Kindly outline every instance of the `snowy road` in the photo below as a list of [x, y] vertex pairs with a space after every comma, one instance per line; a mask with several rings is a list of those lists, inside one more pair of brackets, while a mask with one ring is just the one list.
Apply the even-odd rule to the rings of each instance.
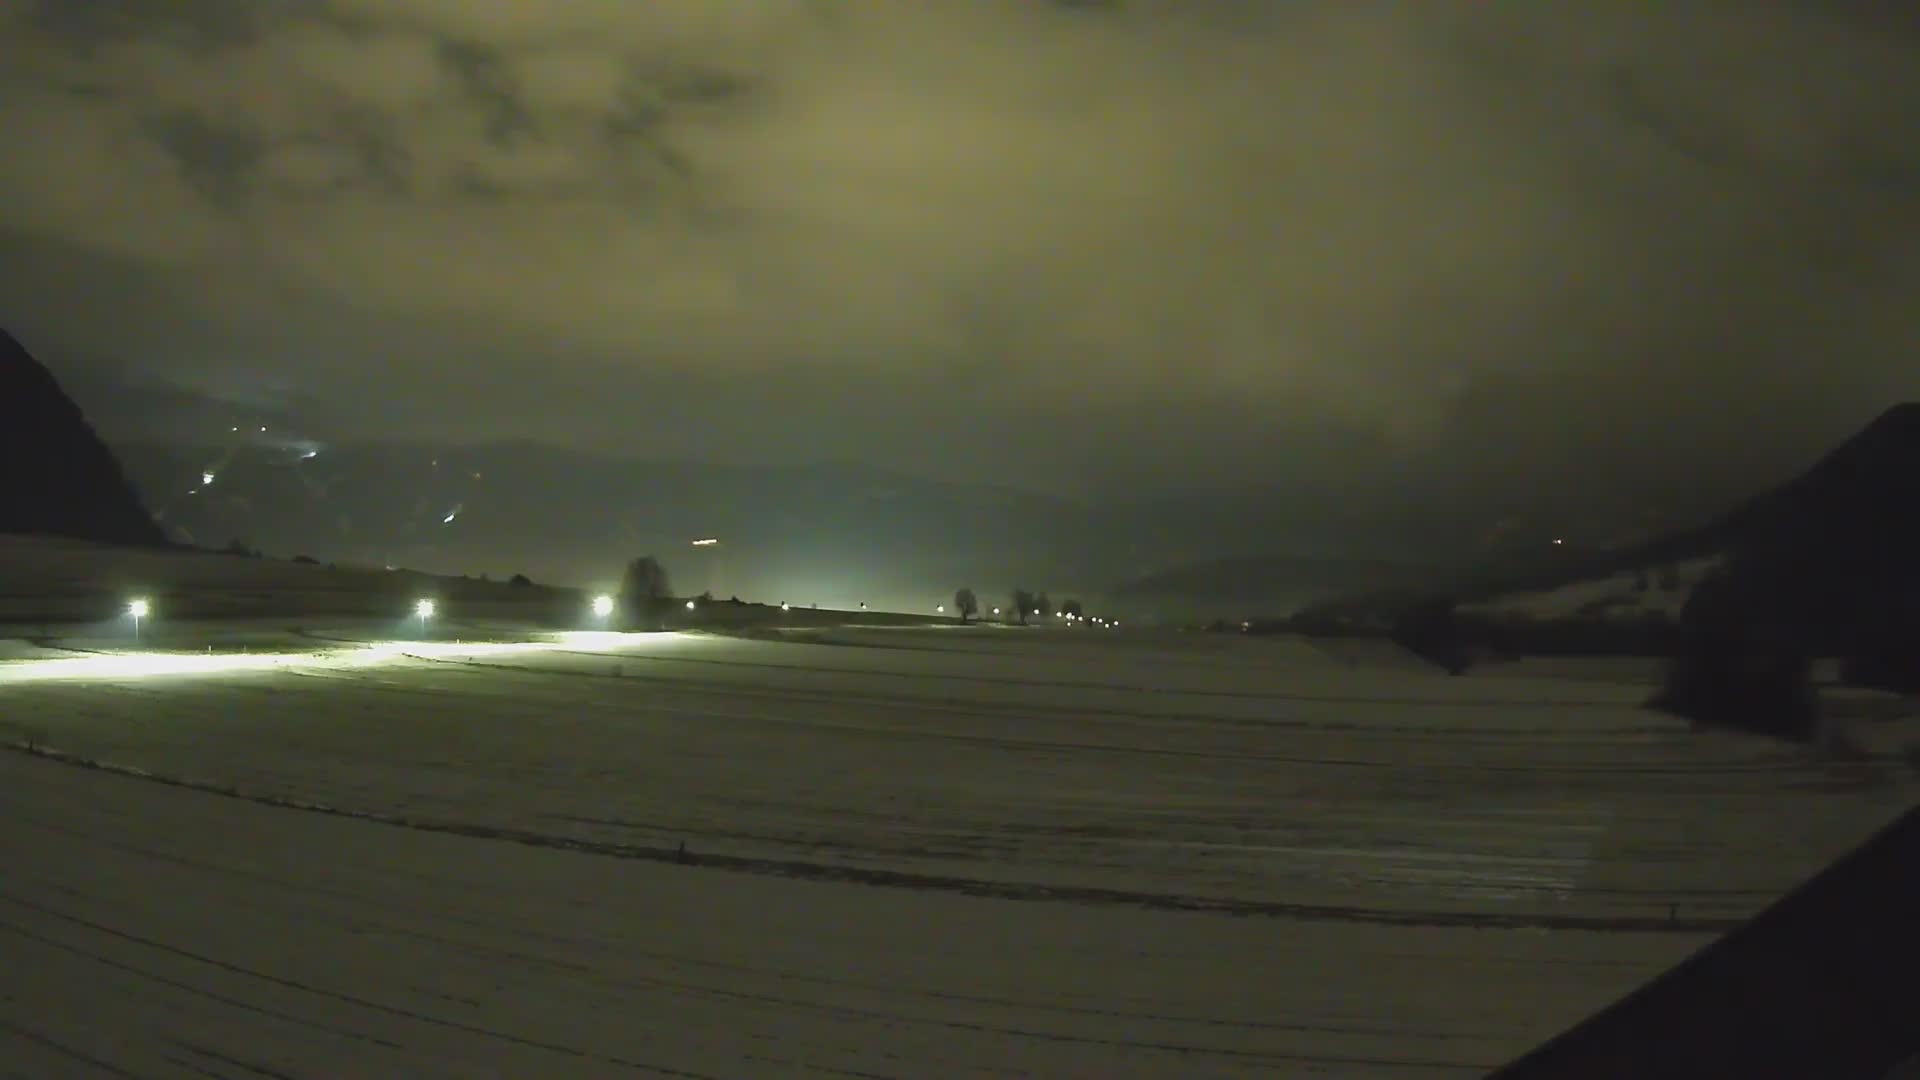
[[58, 641], [0, 665], [0, 720], [62, 752], [198, 787], [18, 753], [0, 755], [0, 809], [7, 824], [0, 885], [0, 1047], [31, 1074], [336, 1075], [1475, 1075], [1667, 967], [1906, 808], [1914, 794], [1904, 765], [1877, 761], [1839, 768], [1771, 743], [1690, 733], [1632, 707], [1645, 690], [1624, 679], [1513, 674], [1457, 679], [1322, 652], [1302, 642], [1089, 633], [839, 631], [790, 642], [665, 635], [349, 660], [312, 635], [254, 634], [254, 644], [311, 650], [267, 671], [134, 677], [42, 677], [92, 642]]

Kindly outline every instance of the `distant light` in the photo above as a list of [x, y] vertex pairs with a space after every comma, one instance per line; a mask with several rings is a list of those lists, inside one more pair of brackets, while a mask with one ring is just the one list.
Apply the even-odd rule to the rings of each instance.
[[945, 609], [944, 604], [940, 605], [937, 605], [936, 610], [937, 613], [944, 613]]
[[860, 602], [859, 607], [862, 610], [866, 610], [868, 605], [864, 602]]
[[786, 611], [790, 610], [790, 606], [787, 602], [783, 602], [779, 605], [782, 611]]
[[265, 426], [261, 426], [259, 429], [260, 432], [263, 433], [267, 432], [268, 428]]
[[718, 538], [698, 538], [691, 542], [693, 546], [710, 546], [719, 544]]
[[696, 601], [690, 599], [686, 602], [685, 606], [687, 610], [694, 610], [696, 607]]
[[992, 614], [996, 616], [1001, 615], [1001, 608], [996, 606], [997, 607], [992, 608]]
[[450, 512], [443, 517], [442, 522], [444, 524], [449, 524], [453, 522], [458, 515], [458, 510]]
[[436, 603], [430, 599], [419, 599], [415, 605], [415, 614], [422, 619], [431, 618], [436, 612]]
[[216, 474], [210, 471], [204, 471], [201, 473], [202, 481], [202, 486], [209, 486], [215, 482]]
[[1556, 538], [1551, 541], [1555, 545], [1560, 545], [1564, 544], [1564, 540], [1560, 538]]
[[128, 614], [135, 619], [142, 619], [149, 616], [151, 609], [150, 602], [142, 597], [131, 601], [128, 606]]
[[1062, 617], [1063, 613], [1059, 611], [1056, 611], [1054, 617], [1058, 618]]
[[317, 449], [307, 449], [301, 456], [303, 460], [309, 460], [315, 458], [319, 452]]
[[233, 426], [231, 429], [232, 432], [236, 433], [240, 430], [238, 426]]
[[603, 595], [594, 598], [591, 606], [593, 614], [597, 617], [604, 618], [612, 614], [615, 604], [614, 599], [609, 596]]

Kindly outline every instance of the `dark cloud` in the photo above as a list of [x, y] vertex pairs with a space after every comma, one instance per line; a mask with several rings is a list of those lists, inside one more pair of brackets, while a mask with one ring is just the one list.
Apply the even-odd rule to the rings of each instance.
[[[955, 0], [883, 5], [773, 0], [558, 1], [537, 5], [411, 0], [100, 2], [0, 13], [0, 135], [9, 151], [0, 197], [7, 246], [0, 311], [81, 352], [126, 355], [198, 387], [268, 379], [372, 426], [397, 416], [451, 434], [527, 436], [695, 456], [866, 455], [941, 471], [1060, 485], [1309, 484], [1337, 477], [1367, 491], [1436, 476], [1462, 497], [1553, 488], [1731, 487], [1842, 432], [1918, 386], [1920, 152], [1907, 136], [1920, 109], [1920, 56], [1911, 20], [1852, 6], [1713, 2], [1676, 6]], [[89, 278], [37, 276], [22, 260], [55, 251], [103, 269]]]

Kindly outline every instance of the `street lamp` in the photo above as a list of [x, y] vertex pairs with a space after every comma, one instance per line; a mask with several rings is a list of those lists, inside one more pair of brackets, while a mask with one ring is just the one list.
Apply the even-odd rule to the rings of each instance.
[[592, 613], [598, 618], [605, 619], [613, 613], [615, 605], [613, 597], [602, 595], [594, 598], [591, 607]]
[[436, 609], [435, 601], [423, 598], [415, 602], [414, 611], [419, 621], [422, 634], [426, 631], [427, 621], [434, 616]]
[[716, 537], [709, 536], [694, 539], [690, 542], [693, 547], [706, 550], [707, 554], [702, 557], [705, 565], [706, 589], [708, 593], [717, 595], [721, 589], [719, 579], [721, 574], [719, 545], [721, 541]]
[[696, 600], [688, 599], [685, 604], [686, 609], [690, 611], [696, 609]]
[[150, 602], [144, 598], [136, 598], [129, 603], [127, 611], [133, 622], [134, 637], [139, 641], [141, 621], [149, 615], [151, 610]]

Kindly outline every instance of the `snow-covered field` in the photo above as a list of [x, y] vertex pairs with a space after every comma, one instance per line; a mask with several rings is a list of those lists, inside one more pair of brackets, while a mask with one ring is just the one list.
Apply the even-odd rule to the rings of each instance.
[[974, 628], [816, 630], [755, 640], [693, 634], [540, 636], [507, 624], [449, 623], [434, 644], [380, 643], [393, 626], [157, 625], [137, 662], [80, 633], [0, 650], [0, 791], [0, 1057], [29, 1075], [968, 1076], [1478, 1075], [1672, 965], [1911, 805], [1914, 773], [1894, 752], [1842, 764], [1767, 741], [1698, 732], [1637, 708], [1650, 672], [1577, 660], [1449, 679], [1385, 650], [1222, 635]]

